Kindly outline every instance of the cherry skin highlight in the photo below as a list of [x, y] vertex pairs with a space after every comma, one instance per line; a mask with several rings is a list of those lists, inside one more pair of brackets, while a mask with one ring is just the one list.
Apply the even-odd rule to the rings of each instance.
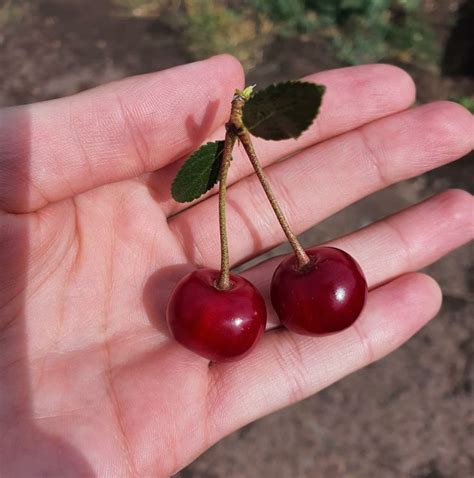
[[201, 269], [192, 272], [187, 275], [178, 283], [171, 296], [167, 310], [167, 320], [170, 331], [177, 342], [196, 353], [212, 361], [220, 362], [237, 360], [242, 358], [250, 352], [263, 334], [266, 324], [266, 308], [264, 300], [259, 291], [247, 280], [237, 275], [230, 275], [231, 286], [230, 290], [219, 290], [216, 286], [219, 275], [219, 271], [208, 269]]
[[303, 335], [320, 336], [340, 331], [352, 325], [359, 316], [366, 302], [368, 290], [366, 280], [360, 267], [354, 259], [344, 251], [331, 247], [318, 247], [306, 250], [311, 262], [300, 271], [296, 256], [291, 256], [283, 260], [277, 268], [272, 278], [271, 291], [271, 298], [273, 306], [282, 324], [289, 330]]

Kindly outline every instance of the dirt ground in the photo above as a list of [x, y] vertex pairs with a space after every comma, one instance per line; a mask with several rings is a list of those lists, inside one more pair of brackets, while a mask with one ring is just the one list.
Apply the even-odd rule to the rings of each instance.
[[[392, 478], [466, 478], [474, 476], [474, 421], [473, 388], [474, 382], [473, 271], [472, 248], [464, 247], [427, 269], [442, 284], [444, 295], [443, 309], [434, 321], [397, 352], [297, 405], [253, 423], [222, 441], [177, 476], [183, 478], [323, 477]], [[0, 24], [0, 106], [22, 104], [66, 95], [125, 76], [158, 70], [191, 60], [180, 35], [162, 19], [129, 18], [114, 14], [110, 0], [37, 0], [21, 20]], [[474, 173], [465, 159], [413, 180], [406, 181], [367, 198], [328, 219], [303, 235], [304, 244], [310, 245], [343, 234], [450, 187], [472, 188]], [[249, 82], [267, 83], [286, 78], [296, 78], [310, 72], [339, 66], [327, 44], [315, 36], [311, 41], [279, 40], [268, 47], [260, 65], [249, 73]], [[420, 102], [447, 98], [456, 93], [474, 92], [473, 72], [462, 68], [463, 59], [448, 51], [442, 67], [450, 77], [408, 67], [418, 85]], [[448, 45], [459, 1], [424, 2], [440, 36]]]

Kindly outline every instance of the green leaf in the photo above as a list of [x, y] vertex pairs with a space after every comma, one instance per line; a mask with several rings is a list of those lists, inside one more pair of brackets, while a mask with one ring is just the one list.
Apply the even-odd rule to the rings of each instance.
[[198, 198], [212, 188], [218, 181], [224, 145], [224, 141], [218, 141], [205, 144], [191, 155], [186, 161], [178, 172], [173, 182], [171, 190], [173, 198], [179, 202], [189, 202]]
[[279, 140], [291, 138], [296, 138], [311, 125], [318, 112], [325, 89], [323, 85], [306, 82], [291, 81], [272, 85], [265, 89], [254, 94], [243, 107], [243, 122], [252, 135], [269, 140]]

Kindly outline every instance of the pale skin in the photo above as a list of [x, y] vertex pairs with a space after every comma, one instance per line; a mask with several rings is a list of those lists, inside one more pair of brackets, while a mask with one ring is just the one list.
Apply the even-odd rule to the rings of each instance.
[[[111, 84], [67, 98], [0, 111], [0, 412], [0, 475], [5, 476], [168, 476], [184, 467], [218, 440], [247, 423], [308, 396], [396, 349], [436, 315], [441, 303], [440, 289], [430, 277], [416, 272], [472, 238], [472, 197], [464, 191], [450, 190], [331, 243], [351, 253], [363, 267], [370, 289], [367, 307], [355, 326], [341, 333], [323, 338], [307, 338], [279, 329], [269, 330], [252, 354], [238, 363], [212, 364], [177, 345], [168, 335], [164, 314], [168, 293], [181, 276], [195, 267], [219, 268], [218, 213], [216, 190], [195, 203], [182, 205], [170, 199], [170, 183], [184, 157], [209, 138], [222, 139], [233, 91], [244, 86], [241, 66], [227, 55]], [[413, 108], [414, 84], [403, 71], [388, 65], [373, 65], [323, 72], [306, 78], [328, 87], [320, 114], [313, 126], [296, 141], [272, 142], [255, 141], [256, 150], [293, 229], [299, 233], [355, 201], [383, 187], [451, 162], [473, 150], [474, 122], [471, 113], [447, 101]], [[284, 241], [283, 234], [240, 148], [236, 149], [229, 176], [228, 230], [231, 262], [234, 266]], [[278, 260], [272, 260], [244, 273], [268, 299], [269, 280]], [[277, 323], [268, 302], [270, 329]]]

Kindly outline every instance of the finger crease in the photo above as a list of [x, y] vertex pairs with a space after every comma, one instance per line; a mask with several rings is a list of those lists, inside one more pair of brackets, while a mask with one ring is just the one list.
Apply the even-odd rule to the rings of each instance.
[[121, 409], [117, 393], [115, 388], [114, 381], [111, 357], [109, 341], [107, 339], [104, 343], [104, 347], [106, 360], [105, 368], [106, 388], [107, 395], [109, 398], [112, 408], [113, 415], [115, 419], [116, 427], [121, 438], [122, 448], [125, 455], [127, 466], [131, 476], [139, 476], [136, 469], [134, 462], [130, 443], [128, 439], [123, 421], [121, 417]]
[[139, 161], [143, 172], [148, 171], [150, 165], [148, 165], [150, 156], [148, 146], [144, 136], [138, 128], [134, 127], [132, 122], [130, 120], [128, 111], [125, 106], [122, 99], [119, 94], [116, 94], [116, 99], [119, 109], [121, 117], [127, 131], [129, 131], [136, 157]]
[[275, 331], [275, 342], [273, 350], [275, 361], [279, 368], [282, 376], [287, 380], [289, 399], [290, 403], [294, 403], [305, 397], [308, 387], [307, 372], [299, 344], [292, 334], [285, 331]]
[[403, 251], [404, 269], [410, 269], [410, 266], [412, 254], [412, 247], [409, 241], [405, 237], [400, 228], [393, 224], [389, 218], [385, 222], [386, 226], [390, 229], [392, 233], [397, 239], [400, 244], [399, 250]]
[[371, 345], [370, 341], [365, 332], [358, 322], [353, 323], [353, 328], [356, 334], [363, 349], [364, 353], [364, 359], [366, 363], [372, 363], [375, 359], [375, 354]]
[[[70, 128], [72, 136], [75, 142], [78, 149], [83, 162], [87, 168], [91, 181], [91, 185], [95, 185], [95, 174], [94, 174], [91, 161], [75, 127], [72, 112], [72, 107], [69, 110], [69, 116]], [[70, 196], [73, 197], [78, 193], [74, 188], [64, 172], [63, 170], [62, 175], [64, 183], [66, 184], [70, 192]], [[63, 160], [61, 158], [57, 164], [62, 164]]]
[[[201, 249], [201, 241], [189, 241], [192, 247], [192, 252], [188, 245], [187, 245], [180, 227], [173, 227], [172, 222], [170, 225], [170, 230], [184, 255], [188, 261], [192, 263], [197, 266], [203, 266], [205, 263], [203, 253]], [[192, 236], [195, 237], [194, 233]]]
[[364, 154], [364, 158], [372, 167], [377, 177], [379, 183], [384, 187], [390, 185], [391, 183], [386, 176], [382, 168], [380, 159], [378, 157], [381, 151], [376, 151], [366, 134], [364, 128], [360, 128], [353, 131], [359, 136], [363, 146], [363, 150], [367, 153]]

